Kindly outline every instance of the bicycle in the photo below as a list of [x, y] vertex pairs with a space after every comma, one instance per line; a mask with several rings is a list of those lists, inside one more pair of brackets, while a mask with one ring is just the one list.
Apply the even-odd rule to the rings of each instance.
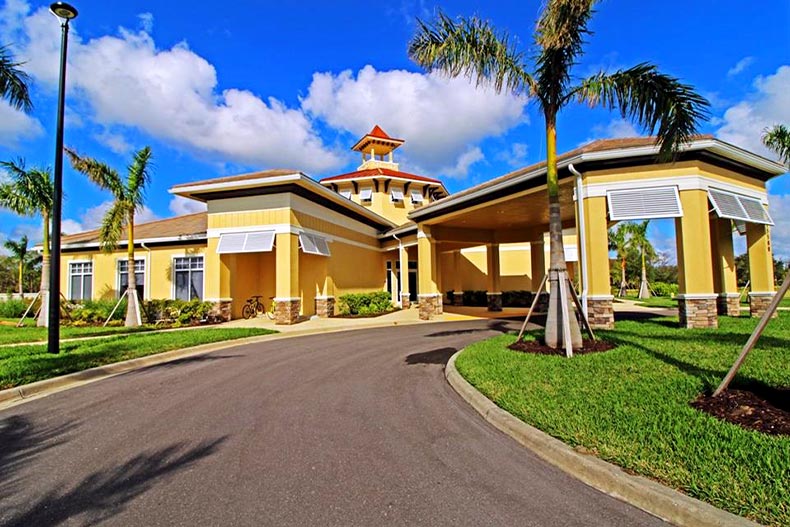
[[243, 318], [248, 319], [263, 314], [270, 320], [274, 319], [275, 304], [273, 300], [274, 297], [270, 297], [271, 303], [269, 309], [265, 309], [264, 303], [260, 301], [261, 295], [252, 295], [246, 302], [242, 309], [242, 314]]

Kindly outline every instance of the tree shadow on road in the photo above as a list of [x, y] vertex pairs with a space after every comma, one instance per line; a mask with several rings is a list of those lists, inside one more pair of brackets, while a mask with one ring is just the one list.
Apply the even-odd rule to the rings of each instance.
[[432, 333], [425, 335], [428, 337], [443, 337], [491, 331], [497, 331], [501, 333], [507, 333], [518, 329], [513, 324], [503, 320], [496, 320], [488, 323], [486, 327], [480, 328], [475, 328], [441, 331]]
[[445, 347], [425, 352], [411, 354], [406, 357], [405, 362], [410, 365], [419, 364], [437, 364], [444, 365], [448, 362], [450, 357], [458, 350], [452, 347]]
[[28, 506], [26, 510], [12, 517], [6, 525], [10, 527], [45, 526], [58, 525], [74, 517], [84, 515], [82, 523], [87, 524], [99, 523], [123, 511], [128, 503], [150, 489], [159, 481], [177, 472], [185, 469], [202, 459], [215, 453], [227, 436], [210, 441], [204, 441], [191, 448], [184, 442], [174, 444], [164, 448], [142, 453], [113, 468], [97, 471], [86, 477], [71, 489], [61, 490], [58, 485], [44, 496]]

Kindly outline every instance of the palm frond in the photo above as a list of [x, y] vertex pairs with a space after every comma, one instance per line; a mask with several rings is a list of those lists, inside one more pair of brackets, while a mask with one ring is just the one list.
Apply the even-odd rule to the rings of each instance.
[[34, 182], [32, 181], [35, 177], [27, 170], [24, 159], [21, 158], [16, 161], [4, 161], [0, 162], [0, 167], [7, 171], [10, 177], [9, 181], [0, 184], [0, 207], [10, 210], [14, 213], [27, 216], [31, 216], [40, 211], [38, 198], [33, 190], [35, 186]]
[[141, 207], [144, 200], [146, 187], [151, 178], [150, 169], [152, 166], [152, 152], [150, 147], [146, 146], [134, 154], [133, 161], [128, 168], [127, 197], [129, 201], [133, 202], [136, 207]]
[[568, 97], [574, 96], [581, 102], [585, 102], [592, 106], [600, 105], [609, 109], [618, 109], [623, 117], [636, 122], [651, 135], [655, 134], [660, 145], [660, 159], [669, 160], [697, 131], [698, 122], [708, 119], [710, 103], [689, 85], [681, 83], [677, 78], [659, 72], [653, 64], [643, 63], [629, 69], [620, 70], [610, 74], [602, 72], [585, 79]]
[[118, 172], [109, 166], [93, 158], [85, 156], [81, 156], [73, 149], [66, 147], [64, 149], [74, 169], [87, 176], [90, 180], [101, 188], [110, 191], [116, 199], [125, 199], [125, 188]]
[[584, 39], [590, 32], [587, 26], [594, 12], [593, 8], [596, 0], [549, 0], [538, 22], [534, 38], [539, 50], [536, 60], [535, 80], [538, 98], [544, 111], [555, 113], [561, 108], [565, 101], [563, 97], [568, 90], [571, 78], [570, 71], [583, 51]]
[[24, 260], [26, 254], [27, 256], [29, 239], [28, 239], [27, 235], [23, 235], [18, 241], [11, 240], [7, 240], [3, 242], [3, 246], [18, 260]]
[[19, 68], [23, 63], [19, 62], [15, 62], [7, 46], [2, 46], [0, 49], [0, 98], [6, 98], [11, 106], [17, 109], [21, 109], [29, 113], [33, 107], [29, 92], [28, 85], [30, 78], [26, 73]]
[[126, 226], [129, 210], [127, 202], [119, 201], [116, 200], [103, 216], [101, 225], [99, 231], [99, 236], [102, 250], [105, 252], [111, 252], [117, 248], [118, 242], [123, 234], [124, 228]]
[[783, 124], [778, 124], [770, 128], [765, 130], [762, 136], [762, 141], [765, 146], [778, 154], [782, 162], [786, 165], [790, 165], [790, 129]]
[[532, 80], [527, 71], [521, 53], [517, 51], [507, 34], [496, 32], [488, 22], [475, 18], [461, 18], [457, 22], [440, 12], [433, 24], [418, 19], [418, 32], [411, 40], [408, 50], [409, 57], [428, 71], [438, 71], [450, 77], [465, 76], [479, 84], [491, 84], [499, 92], [506, 89], [514, 93], [526, 93], [531, 91]]

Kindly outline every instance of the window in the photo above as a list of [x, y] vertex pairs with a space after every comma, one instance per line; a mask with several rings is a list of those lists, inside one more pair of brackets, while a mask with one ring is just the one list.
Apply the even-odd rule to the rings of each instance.
[[609, 207], [609, 216], [611, 221], [662, 218], [682, 217], [682, 210], [678, 190], [675, 186], [658, 187], [607, 191], [607, 199]]
[[324, 237], [317, 235], [303, 232], [299, 234], [299, 239], [302, 250], [305, 254], [312, 254], [326, 256], [330, 256], [330, 253], [327, 241]]
[[727, 218], [742, 222], [748, 222], [773, 225], [773, 221], [767, 211], [758, 199], [737, 194], [717, 189], [711, 188], [708, 191], [709, 198], [717, 214], [721, 218]]
[[203, 293], [203, 274], [204, 264], [202, 255], [193, 257], [182, 257], [174, 259], [175, 298], [183, 300], [202, 299]]
[[392, 188], [390, 193], [391, 195], [391, 201], [395, 203], [399, 203], [404, 201], [404, 194], [402, 189], [398, 188]]
[[350, 199], [352, 194], [351, 190], [347, 189], [342, 189], [344, 190], [340, 190], [339, 193], [340, 195], [347, 199]]
[[360, 190], [360, 200], [364, 202], [368, 202], [372, 200], [372, 188], [368, 187], [369, 188], [364, 188]]
[[[142, 259], [136, 259], [134, 263], [134, 267], [136, 287], [138, 298], [141, 300], [145, 298], [144, 294], [145, 290], [145, 261]], [[118, 296], [122, 295], [127, 290], [129, 281], [128, 270], [128, 259], [117, 261], [118, 285]]]
[[69, 276], [70, 300], [90, 300], [92, 297], [92, 262], [69, 262]]
[[217, 254], [245, 253], [256, 252], [271, 252], [274, 242], [275, 231], [257, 231], [259, 232], [237, 233], [225, 233], [221, 234], [217, 249]]
[[417, 205], [417, 204], [421, 204], [424, 202], [424, 198], [420, 190], [412, 190], [410, 195], [411, 197], [412, 204]]

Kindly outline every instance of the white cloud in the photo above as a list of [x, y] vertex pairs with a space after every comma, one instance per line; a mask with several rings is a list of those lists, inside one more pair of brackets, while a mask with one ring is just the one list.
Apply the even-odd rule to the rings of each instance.
[[[112, 200], [108, 200], [88, 209], [81, 215], [79, 220], [69, 219], [62, 220], [62, 226], [61, 231], [70, 234], [97, 229], [101, 224], [103, 216], [112, 205]], [[145, 206], [140, 210], [136, 212], [135, 219], [135, 224], [144, 223], [160, 219], [149, 207]]]
[[754, 63], [755, 58], [751, 56], [747, 56], [738, 61], [733, 67], [728, 70], [727, 75], [728, 77], [732, 77], [737, 75], [747, 69], [750, 65]]
[[140, 26], [144, 32], [149, 34], [153, 31], [154, 15], [148, 11], [144, 13], [138, 14], [138, 18], [140, 22]]
[[302, 101], [302, 108], [311, 115], [323, 120], [333, 127], [360, 136], [369, 131], [373, 124], [380, 124], [391, 136], [405, 138], [407, 142], [403, 149], [414, 164], [430, 171], [456, 167], [460, 174], [470, 163], [476, 143], [486, 137], [502, 134], [526, 120], [524, 110], [527, 98], [495, 93], [491, 88], [477, 87], [466, 78], [447, 79], [437, 74], [422, 74], [402, 70], [378, 71], [368, 64], [356, 74], [349, 70], [337, 74], [327, 73], [315, 73], [307, 95]]
[[61, 232], [65, 234], [75, 234], [81, 232], [85, 230], [79, 222], [71, 219], [63, 219], [61, 222]]
[[510, 145], [510, 148], [497, 154], [496, 158], [506, 162], [513, 167], [521, 167], [526, 164], [529, 150], [528, 145], [524, 143], [515, 142]]
[[174, 215], [178, 216], [196, 213], [199, 212], [203, 212], [207, 210], [206, 204], [202, 202], [180, 196], [174, 196], [169, 203], [169, 209]]
[[592, 136], [587, 139], [585, 143], [598, 139], [607, 139], [631, 137], [637, 137], [642, 135], [634, 126], [631, 122], [620, 118], [615, 118], [605, 125], [597, 125], [592, 127]]
[[43, 223], [32, 224], [30, 223], [20, 223], [15, 225], [9, 238], [18, 241], [23, 236], [27, 236], [29, 241], [28, 247], [31, 247], [43, 239]]
[[459, 156], [454, 166], [446, 167], [439, 170], [439, 174], [441, 174], [451, 178], [463, 178], [468, 175], [469, 169], [472, 165], [484, 159], [485, 157], [482, 151], [479, 147], [472, 147]]
[[766, 128], [778, 123], [790, 123], [790, 65], [783, 65], [777, 69], [776, 73], [766, 76], [758, 76], [754, 82], [755, 91], [744, 100], [728, 108], [724, 114], [722, 124], [718, 129], [716, 135], [723, 140], [775, 159], [776, 155], [767, 150], [761, 143], [761, 135]]
[[17, 146], [20, 141], [34, 139], [42, 135], [44, 130], [39, 120], [12, 107], [5, 100], [0, 100], [0, 145], [13, 148]]
[[[233, 89], [217, 92], [217, 75], [213, 65], [181, 43], [164, 50], [158, 50], [142, 18], [144, 29], [136, 32], [120, 28], [117, 36], [106, 36], [83, 41], [77, 32], [72, 33], [69, 52], [69, 88], [75, 97], [87, 102], [95, 122], [110, 127], [125, 126], [138, 129], [155, 137], [186, 148], [237, 163], [294, 168], [309, 171], [324, 171], [344, 164], [341, 156], [325, 146], [302, 111], [288, 108], [279, 100], [272, 98], [263, 99], [246, 90]], [[5, 22], [0, 34], [20, 44], [20, 59], [26, 60], [26, 69], [36, 80], [54, 90], [56, 86], [60, 29], [45, 6], [30, 14], [27, 4], [17, 0], [0, 10], [0, 16]]]
[[95, 140], [104, 145], [116, 154], [125, 154], [131, 152], [133, 147], [125, 138], [122, 134], [111, 132], [106, 130], [93, 136]]
[[771, 230], [771, 238], [774, 257], [787, 261], [790, 260], [790, 194], [776, 195], [769, 194], [769, 211], [775, 223]]

